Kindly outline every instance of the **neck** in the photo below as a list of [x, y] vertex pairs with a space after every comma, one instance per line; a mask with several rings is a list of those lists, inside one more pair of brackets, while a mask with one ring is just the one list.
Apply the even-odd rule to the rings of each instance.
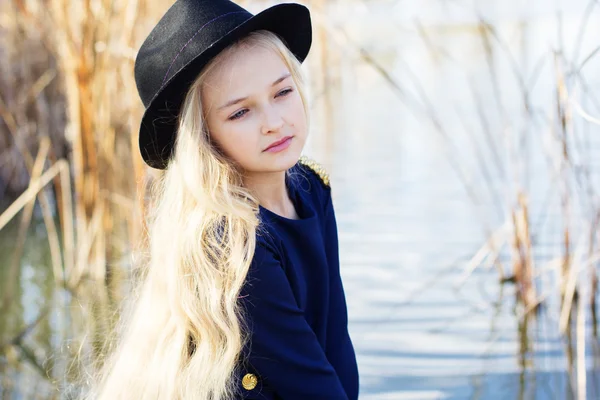
[[285, 171], [256, 173], [246, 173], [244, 176], [244, 185], [257, 199], [261, 206], [279, 215], [292, 219], [297, 219], [298, 217], [292, 201], [289, 196], [285, 182]]

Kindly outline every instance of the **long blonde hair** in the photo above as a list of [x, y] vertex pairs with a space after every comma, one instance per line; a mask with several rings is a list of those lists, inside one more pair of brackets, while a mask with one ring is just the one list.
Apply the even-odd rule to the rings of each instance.
[[136, 287], [129, 312], [124, 313], [116, 333], [111, 339], [116, 345], [98, 373], [97, 383], [89, 393], [89, 397], [108, 400], [131, 399], [202, 399], [211, 400], [232, 399], [236, 394], [236, 369], [239, 365], [243, 348], [249, 338], [238, 297], [254, 254], [256, 232], [260, 225], [257, 200], [243, 187], [241, 171], [212, 144], [203, 119], [200, 88], [208, 72], [218, 64], [221, 57], [241, 46], [265, 46], [281, 56], [291, 73], [303, 101], [307, 117], [308, 112], [300, 63], [276, 35], [268, 31], [256, 31], [223, 51], [204, 68], [187, 93], [181, 111], [173, 158], [152, 185], [149, 219], [148, 261], [143, 267], [142, 277]]

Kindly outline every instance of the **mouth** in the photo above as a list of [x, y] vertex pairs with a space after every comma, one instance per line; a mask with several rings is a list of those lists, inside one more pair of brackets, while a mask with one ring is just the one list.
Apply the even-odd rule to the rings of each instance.
[[287, 136], [277, 141], [268, 146], [264, 151], [277, 151], [282, 150], [286, 148], [293, 136]]

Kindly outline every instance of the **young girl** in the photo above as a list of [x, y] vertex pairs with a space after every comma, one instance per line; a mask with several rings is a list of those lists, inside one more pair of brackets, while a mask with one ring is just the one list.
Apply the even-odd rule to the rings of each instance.
[[135, 75], [140, 95], [146, 107], [140, 131], [140, 149], [146, 164], [163, 170], [152, 191], [152, 216], [149, 228], [150, 261], [144, 271], [137, 296], [115, 351], [106, 361], [92, 397], [106, 399], [304, 399], [358, 399], [358, 374], [355, 354], [347, 328], [347, 309], [339, 268], [337, 230], [328, 176], [316, 163], [301, 155], [308, 133], [308, 110], [300, 67], [311, 46], [311, 27], [309, 11], [299, 4], [281, 4], [254, 16], [228, 0], [177, 0], [143, 43], [136, 60]]

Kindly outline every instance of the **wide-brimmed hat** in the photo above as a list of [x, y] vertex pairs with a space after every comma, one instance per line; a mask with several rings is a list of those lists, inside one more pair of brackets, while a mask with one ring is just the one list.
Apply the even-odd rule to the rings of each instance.
[[312, 30], [309, 10], [303, 5], [293, 3], [277, 4], [255, 15], [229, 0], [177, 0], [160, 20], [143, 43], [136, 58], [135, 65], [135, 79], [139, 94], [146, 109], [142, 118], [139, 135], [139, 146], [142, 157], [149, 166], [160, 169], [165, 169], [172, 154], [177, 128], [177, 120], [185, 94], [204, 66], [221, 51], [231, 44], [253, 31], [260, 30], [268, 30], [278, 35], [300, 62], [304, 61], [310, 49], [312, 40]]

